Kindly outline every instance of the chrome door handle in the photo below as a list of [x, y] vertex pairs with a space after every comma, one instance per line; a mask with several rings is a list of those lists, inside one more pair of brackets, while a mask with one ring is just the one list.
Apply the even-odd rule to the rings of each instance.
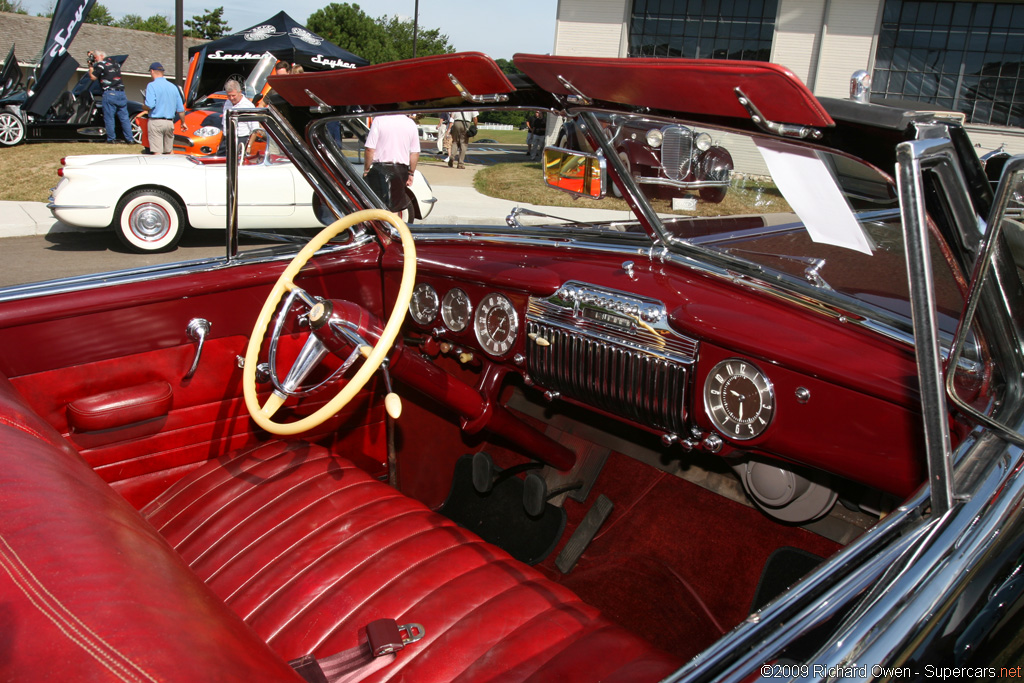
[[197, 369], [205, 341], [211, 327], [211, 323], [207, 320], [202, 318], [194, 318], [188, 322], [186, 330], [188, 337], [194, 341], [198, 342], [195, 356], [191, 367], [183, 379], [188, 380], [193, 376]]

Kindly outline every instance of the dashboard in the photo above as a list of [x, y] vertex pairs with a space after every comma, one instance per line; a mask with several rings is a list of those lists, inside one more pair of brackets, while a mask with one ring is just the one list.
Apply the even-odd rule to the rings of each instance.
[[473, 251], [467, 256], [445, 247], [444, 258], [424, 259], [434, 267], [421, 268], [407, 314], [407, 330], [429, 359], [444, 353], [478, 376], [476, 389], [488, 400], [497, 400], [497, 388], [487, 382], [500, 367], [551, 401], [565, 401], [658, 435], [668, 453], [707, 452], [737, 462], [765, 456], [781, 464], [797, 463], [903, 496], [922, 482], [923, 464], [910, 454], [920, 452], [918, 426], [912, 403], [895, 400], [904, 389], [904, 361], [912, 368], [912, 354], [806, 308], [752, 296], [732, 283], [697, 277], [682, 269], [637, 267], [633, 273], [602, 260], [529, 255], [521, 263]]

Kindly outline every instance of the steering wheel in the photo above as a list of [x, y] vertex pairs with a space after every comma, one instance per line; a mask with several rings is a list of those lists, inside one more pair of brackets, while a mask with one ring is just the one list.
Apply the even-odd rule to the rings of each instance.
[[[246, 406], [254, 421], [265, 430], [278, 435], [292, 435], [306, 431], [319, 425], [340, 411], [361, 390], [372, 375], [383, 363], [399, 332], [411, 299], [416, 273], [416, 254], [412, 236], [405, 222], [397, 214], [379, 209], [371, 209], [349, 214], [325, 228], [299, 252], [277, 280], [261, 310], [248, 343], [243, 370], [243, 389]], [[285, 293], [299, 292], [297, 300], [305, 302], [311, 309], [317, 308], [317, 301], [294, 284], [294, 278], [313, 255], [331, 239], [345, 230], [366, 221], [385, 221], [394, 227], [400, 235], [404, 254], [403, 274], [396, 301], [385, 326], [376, 344], [369, 350], [365, 347], [358, 349], [365, 357], [365, 361], [355, 374], [330, 401], [312, 414], [289, 424], [271, 419], [288, 397], [275, 390], [264, 405], [260, 406], [257, 395], [256, 374], [260, 348], [272, 316]], [[280, 333], [279, 328], [274, 330], [273, 337]]]

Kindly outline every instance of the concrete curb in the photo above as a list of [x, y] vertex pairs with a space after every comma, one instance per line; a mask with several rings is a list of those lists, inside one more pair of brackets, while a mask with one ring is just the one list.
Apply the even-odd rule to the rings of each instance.
[[11, 237], [42, 235], [60, 232], [80, 232], [88, 229], [66, 225], [54, 218], [44, 202], [36, 202], [0, 201], [0, 238]]

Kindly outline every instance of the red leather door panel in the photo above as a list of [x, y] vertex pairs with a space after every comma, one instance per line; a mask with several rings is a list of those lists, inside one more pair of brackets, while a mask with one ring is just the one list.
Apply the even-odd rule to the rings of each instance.
[[[173, 481], [209, 460], [274, 438], [251, 422], [242, 399], [240, 357], [244, 356], [248, 336], [263, 299], [285, 263], [277, 263], [221, 269], [212, 283], [209, 272], [108, 288], [101, 298], [94, 289], [37, 300], [36, 315], [20, 315], [20, 306], [0, 306], [0, 344], [5, 350], [2, 369], [35, 412], [73, 443], [97, 473], [136, 506], [142, 506]], [[383, 411], [373, 382], [345, 410], [306, 438], [315, 438], [374, 470], [386, 461]], [[299, 284], [314, 294], [353, 297], [379, 311], [381, 298], [375, 246], [345, 258], [329, 257], [316, 262]], [[203, 317], [213, 323], [196, 372], [189, 380], [183, 379], [195, 356], [197, 345], [187, 337], [184, 330], [191, 317]], [[311, 398], [301, 411], [317, 407], [334, 392]], [[298, 338], [284, 338], [282, 356], [299, 343]], [[284, 411], [277, 417], [286, 422], [290, 416]]]

